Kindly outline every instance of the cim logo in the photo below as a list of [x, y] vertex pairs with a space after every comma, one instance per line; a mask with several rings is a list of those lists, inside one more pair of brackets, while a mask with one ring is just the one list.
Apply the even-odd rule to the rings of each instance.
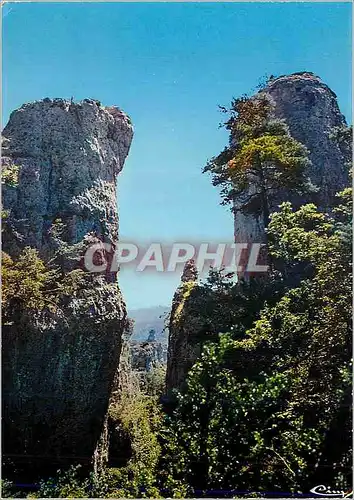
[[316, 486], [310, 490], [310, 492], [316, 495], [321, 497], [340, 498], [353, 498], [353, 491], [351, 490], [347, 492], [340, 490], [332, 489], [331, 487], [323, 485], [318, 485]]

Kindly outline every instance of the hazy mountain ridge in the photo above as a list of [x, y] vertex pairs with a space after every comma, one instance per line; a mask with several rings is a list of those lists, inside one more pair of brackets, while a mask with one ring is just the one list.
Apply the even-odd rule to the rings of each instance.
[[168, 342], [168, 330], [165, 326], [165, 319], [170, 311], [170, 307], [166, 306], [155, 306], [153, 307], [136, 309], [128, 311], [128, 316], [134, 320], [134, 326], [133, 333], [130, 340], [139, 341], [144, 341], [148, 338], [149, 332], [152, 328], [156, 333], [156, 341], [167, 344]]

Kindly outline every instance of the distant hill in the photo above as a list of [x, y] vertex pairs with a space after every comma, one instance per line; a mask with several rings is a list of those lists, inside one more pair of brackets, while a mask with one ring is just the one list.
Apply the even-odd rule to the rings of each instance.
[[128, 316], [135, 321], [133, 333], [131, 340], [141, 341], [145, 341], [148, 337], [150, 329], [154, 329], [156, 333], [156, 341], [167, 344], [168, 342], [168, 330], [164, 330], [165, 323], [164, 325], [165, 318], [170, 311], [170, 308], [166, 306], [155, 306], [157, 307], [142, 308], [128, 311]]

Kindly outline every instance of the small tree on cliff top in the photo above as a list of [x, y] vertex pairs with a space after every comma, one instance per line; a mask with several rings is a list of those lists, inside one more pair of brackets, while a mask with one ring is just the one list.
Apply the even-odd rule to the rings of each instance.
[[311, 185], [305, 174], [305, 170], [309, 165], [308, 150], [291, 136], [288, 128], [284, 121], [274, 117], [274, 105], [270, 98], [264, 94], [260, 94], [252, 98], [245, 96], [232, 101], [231, 109], [221, 108], [223, 112], [230, 112], [230, 117], [224, 125], [230, 132], [229, 146], [210, 161], [204, 169], [204, 172], [211, 172], [213, 185], [222, 187], [222, 204], [234, 203], [233, 211], [263, 216], [264, 227], [268, 226], [270, 210], [282, 191], [302, 193], [311, 189]]

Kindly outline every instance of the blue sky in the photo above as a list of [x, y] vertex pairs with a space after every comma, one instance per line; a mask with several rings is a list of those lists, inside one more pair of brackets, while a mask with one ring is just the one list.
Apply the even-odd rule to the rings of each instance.
[[[118, 105], [131, 116], [135, 130], [135, 137], [123, 172], [119, 178], [118, 196], [120, 215], [120, 230], [122, 239], [137, 242], [159, 241], [167, 243], [179, 240], [232, 242], [233, 228], [231, 215], [226, 208], [219, 206], [219, 194], [201, 170], [208, 158], [219, 152], [226, 144], [227, 134], [217, 127], [222, 118], [217, 105], [227, 105], [233, 97], [254, 91], [261, 78], [267, 74], [278, 75], [307, 70], [316, 73], [337, 93], [341, 110], [351, 123], [351, 3], [339, 3], [83, 3], [6, 4], [3, 11], [3, 124], [7, 121], [10, 112], [25, 102], [50, 97], [97, 98], [105, 105]], [[180, 275], [168, 273], [137, 273], [123, 269], [119, 280], [129, 309], [171, 303]]]

